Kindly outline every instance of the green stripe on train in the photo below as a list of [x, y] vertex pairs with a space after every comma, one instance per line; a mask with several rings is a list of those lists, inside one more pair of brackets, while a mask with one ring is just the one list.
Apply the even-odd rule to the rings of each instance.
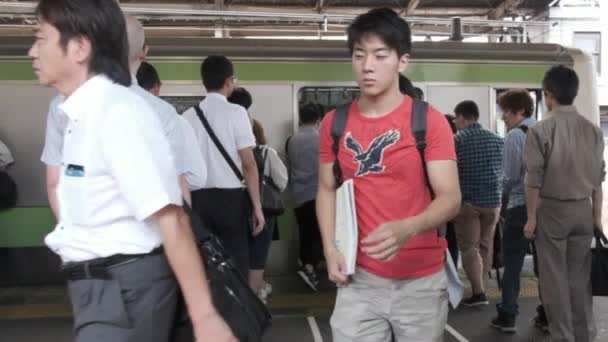
[[[0, 212], [0, 248], [36, 247], [44, 245], [43, 240], [46, 235], [54, 228], [55, 221], [50, 208], [40, 207], [34, 208], [17, 208]], [[288, 211], [279, 218], [280, 236], [281, 240], [288, 240], [295, 239], [295, 218], [292, 211]]]
[[[476, 82], [533, 83], [540, 83], [545, 72], [551, 66], [546, 64], [456, 63], [452, 64], [444, 63], [413, 63], [409, 68], [407, 73], [413, 81]], [[338, 62], [242, 62], [235, 62], [236, 71], [238, 78], [245, 81], [352, 81], [353, 77], [350, 63]], [[175, 80], [189, 80], [196, 81], [200, 80], [200, 62], [184, 61], [171, 61], [155, 60], [151, 61], [157, 68], [162, 79], [166, 81]], [[31, 68], [31, 63], [27, 61], [2, 61], [0, 65], [0, 80], [35, 80]]]
[[33, 247], [43, 245], [44, 236], [53, 229], [55, 220], [49, 207], [37, 207], [35, 208], [17, 208], [1, 212], [0, 215], [0, 247], [14, 248], [17, 247]]

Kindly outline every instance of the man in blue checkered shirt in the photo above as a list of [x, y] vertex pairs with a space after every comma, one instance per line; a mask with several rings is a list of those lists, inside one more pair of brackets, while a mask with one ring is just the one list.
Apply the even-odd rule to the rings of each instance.
[[456, 124], [459, 130], [456, 136], [456, 149], [462, 198], [462, 204], [460, 212], [454, 220], [457, 241], [462, 254], [463, 267], [472, 285], [472, 296], [463, 301], [463, 305], [468, 306], [488, 305], [483, 279], [484, 275], [491, 270], [494, 232], [498, 220], [501, 203], [501, 184], [503, 139], [493, 132], [484, 128], [478, 123], [479, 113], [477, 105], [472, 101], [464, 101], [455, 106]]

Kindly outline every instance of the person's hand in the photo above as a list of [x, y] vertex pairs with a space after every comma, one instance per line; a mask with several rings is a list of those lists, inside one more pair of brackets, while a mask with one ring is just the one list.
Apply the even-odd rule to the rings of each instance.
[[260, 234], [263, 230], [265, 226], [265, 220], [262, 209], [260, 208], [254, 210], [253, 215], [254, 228], [252, 234], [254, 236], [256, 236]]
[[536, 236], [536, 227], [537, 225], [535, 220], [531, 220], [529, 219], [524, 227], [524, 234], [527, 239], [534, 240]]
[[362, 241], [362, 251], [375, 259], [386, 261], [391, 260], [402, 248], [405, 243], [415, 235], [417, 234], [416, 228], [407, 220], [393, 221], [382, 224]]
[[193, 328], [196, 342], [212, 341], [216, 342], [238, 342], [237, 338], [233, 334], [230, 328], [215, 310], [202, 317], [194, 322], [193, 320]]
[[348, 282], [348, 277], [346, 273], [346, 264], [343, 256], [335, 247], [325, 253], [326, 262], [328, 275], [329, 280], [339, 286], [345, 286]]

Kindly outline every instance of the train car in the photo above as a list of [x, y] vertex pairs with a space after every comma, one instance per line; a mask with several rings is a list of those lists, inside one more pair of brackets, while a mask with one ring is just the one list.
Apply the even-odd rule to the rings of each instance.
[[[264, 124], [270, 145], [282, 152], [285, 140], [298, 129], [297, 108], [306, 101], [320, 103], [328, 110], [337, 105], [355, 99], [358, 92], [352, 73], [349, 54], [344, 41], [302, 41], [192, 38], [152, 38], [147, 42], [151, 49], [149, 61], [157, 67], [163, 83], [161, 94], [182, 112], [205, 96], [199, 70], [203, 57], [213, 54], [225, 54], [234, 61], [239, 84], [252, 92], [253, 103], [249, 113]], [[43, 237], [55, 226], [46, 195], [44, 165], [40, 161], [49, 101], [53, 94], [53, 90], [38, 86], [26, 53], [32, 38], [2, 37], [0, 42], [0, 138], [13, 152], [15, 163], [9, 171], [17, 183], [19, 195], [17, 208], [0, 212], [0, 258], [1, 262], [0, 285], [35, 284], [49, 284], [62, 282], [58, 258], [44, 246]], [[545, 110], [542, 104], [541, 80], [546, 70], [556, 64], [569, 65], [577, 71], [581, 79], [581, 87], [576, 104], [588, 119], [599, 125], [595, 72], [590, 58], [578, 50], [547, 44], [491, 44], [448, 42], [421, 42], [414, 44], [411, 62], [405, 74], [424, 91], [426, 100], [445, 113], [450, 113], [458, 102], [469, 99], [478, 103], [481, 114], [480, 121], [484, 126], [505, 133], [496, 104], [496, 95], [508, 88], [527, 88], [537, 100], [537, 118], [542, 118]], [[297, 238], [293, 213], [289, 209], [280, 219], [280, 240], [273, 243], [268, 267], [270, 273], [292, 272], [297, 264]]]

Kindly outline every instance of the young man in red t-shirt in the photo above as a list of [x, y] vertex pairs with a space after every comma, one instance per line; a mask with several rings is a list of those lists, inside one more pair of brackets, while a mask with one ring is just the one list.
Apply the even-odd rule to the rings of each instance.
[[[339, 286], [336, 304], [331, 320], [334, 341], [389, 341], [392, 337], [397, 341], [442, 341], [448, 310], [447, 280], [444, 268], [446, 241], [436, 233], [438, 228], [458, 213], [460, 195], [453, 137], [448, 123], [440, 112], [429, 106], [428, 112], [425, 156], [426, 164], [421, 160], [411, 128], [412, 98], [401, 94], [398, 87], [398, 75], [406, 69], [411, 48], [411, 36], [408, 24], [390, 9], [375, 9], [356, 18], [348, 29], [348, 44], [352, 57], [353, 70], [361, 90], [361, 97], [351, 105], [345, 130], [341, 138], [338, 158], [345, 179], [354, 179], [359, 238], [356, 273], [349, 279], [345, 274], [344, 260], [335, 246], [335, 202], [336, 186], [332, 166], [336, 157], [332, 150], [331, 129], [334, 113], [327, 115], [322, 123], [320, 131], [320, 178], [317, 199], [317, 211], [322, 233], [329, 278]], [[424, 166], [427, 170], [434, 198], [425, 180]]]

